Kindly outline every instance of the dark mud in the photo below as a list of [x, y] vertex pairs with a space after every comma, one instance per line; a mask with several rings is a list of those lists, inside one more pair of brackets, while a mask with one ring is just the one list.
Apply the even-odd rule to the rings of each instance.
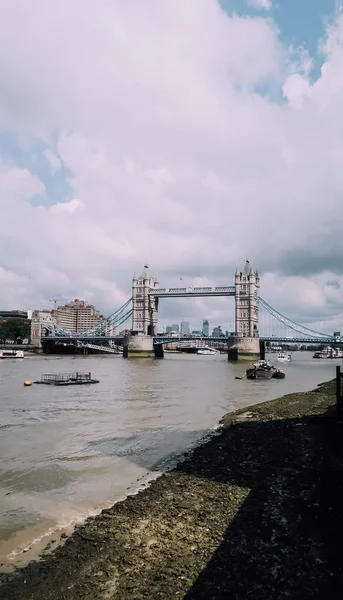
[[176, 599], [287, 599], [341, 598], [343, 582], [342, 560], [343, 508], [343, 426], [336, 422], [334, 384], [325, 384], [312, 392], [291, 395], [239, 411], [223, 418], [221, 431], [207, 443], [199, 447], [174, 470], [158, 479], [147, 489], [88, 520], [52, 554], [11, 575], [3, 575], [0, 593], [1, 600], [43, 600]]

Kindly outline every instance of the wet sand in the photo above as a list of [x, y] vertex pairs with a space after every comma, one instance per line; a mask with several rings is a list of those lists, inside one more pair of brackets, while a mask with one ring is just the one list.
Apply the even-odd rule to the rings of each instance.
[[5, 600], [86, 600], [162, 598], [209, 599], [213, 598], [296, 599], [327, 597], [331, 600], [341, 596], [343, 581], [341, 542], [343, 530], [343, 484], [342, 479], [343, 457], [342, 425], [336, 421], [334, 385], [330, 382], [311, 392], [295, 394], [240, 410], [224, 417], [218, 434], [190, 454], [172, 471], [162, 476], [147, 489], [89, 519], [52, 553], [14, 573], [1, 575], [0, 597]]

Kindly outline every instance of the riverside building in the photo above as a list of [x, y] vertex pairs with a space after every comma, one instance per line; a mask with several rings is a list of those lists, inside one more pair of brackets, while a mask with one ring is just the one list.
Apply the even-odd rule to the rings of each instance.
[[83, 300], [76, 299], [71, 302], [63, 306], [59, 306], [52, 311], [51, 314], [57, 325], [69, 331], [78, 332], [86, 331], [95, 327], [101, 323], [104, 319], [99, 310], [94, 307], [94, 306]]

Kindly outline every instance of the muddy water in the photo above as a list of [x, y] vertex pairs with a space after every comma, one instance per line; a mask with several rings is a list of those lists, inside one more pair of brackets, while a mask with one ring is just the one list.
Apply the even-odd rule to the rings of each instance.
[[[294, 353], [292, 362], [283, 366], [287, 379], [256, 382], [234, 379], [244, 373], [246, 364], [229, 364], [225, 355], [206, 356], [188, 355], [166, 355], [165, 360], [125, 360], [120, 357], [88, 357], [84, 358], [34, 357], [23, 360], [0, 361], [0, 562], [4, 566], [27, 562], [49, 541], [57, 539], [59, 533], [81, 520], [131, 493], [174, 463], [178, 455], [210, 432], [223, 414], [240, 407], [276, 397], [290, 392], [311, 389], [320, 382], [334, 377], [335, 361], [314, 361], [309, 353]], [[60, 388], [41, 386], [23, 387], [23, 381], [39, 379], [43, 372], [69, 372], [89, 369], [101, 383], [93, 386]]]

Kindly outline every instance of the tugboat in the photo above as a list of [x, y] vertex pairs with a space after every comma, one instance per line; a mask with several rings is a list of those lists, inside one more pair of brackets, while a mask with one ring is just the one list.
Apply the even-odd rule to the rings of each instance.
[[100, 380], [92, 379], [90, 371], [87, 373], [79, 372], [68, 374], [43, 374], [40, 381], [35, 381], [34, 384], [41, 384], [58, 386], [77, 385], [83, 385], [99, 383]]
[[252, 379], [256, 380], [276, 378], [278, 379], [285, 378], [285, 374], [283, 370], [277, 368], [270, 364], [269, 360], [260, 360], [254, 363], [252, 368], [246, 370], [246, 375], [247, 379]]

